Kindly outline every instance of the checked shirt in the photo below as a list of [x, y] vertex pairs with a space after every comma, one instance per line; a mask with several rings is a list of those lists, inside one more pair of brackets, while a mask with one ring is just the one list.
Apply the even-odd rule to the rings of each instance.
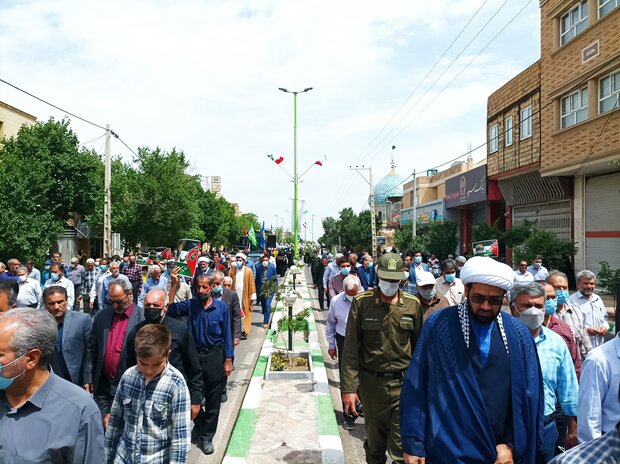
[[168, 363], [161, 374], [146, 384], [144, 378], [136, 366], [130, 368], [122, 375], [112, 407], [108, 427], [105, 436], [105, 460], [107, 464], [149, 463], [158, 464], [170, 464], [185, 463], [190, 449], [191, 424], [190, 415], [190, 397], [183, 375]]

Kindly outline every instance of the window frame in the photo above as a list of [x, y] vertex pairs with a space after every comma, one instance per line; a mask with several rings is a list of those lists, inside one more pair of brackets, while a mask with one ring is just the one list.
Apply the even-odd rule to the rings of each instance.
[[[588, 103], [589, 90], [587, 85], [570, 92], [560, 98], [560, 129], [566, 129], [584, 121], [588, 119], [589, 101]], [[568, 99], [570, 107], [568, 113], [564, 114], [564, 101]], [[575, 108], [572, 108], [572, 97], [577, 96], [579, 106]], [[578, 120], [578, 114], [584, 110], [586, 110], [586, 115], [584, 119]], [[566, 120], [573, 115], [573, 122], [566, 125], [564, 124], [565, 118]], [[585, 107], [584, 104], [584, 99], [585, 101]]]
[[[532, 121], [533, 117], [532, 105], [528, 105], [527, 107], [520, 109], [520, 117], [519, 124], [520, 140], [524, 140], [533, 136], [533, 123]], [[524, 112], [530, 112], [526, 117], [523, 116]], [[525, 127], [528, 130], [524, 130]]]
[[514, 142], [513, 131], [513, 119], [512, 115], [508, 116], [504, 119], [504, 143], [505, 147], [507, 147], [512, 146]]
[[[620, 105], [616, 106], [615, 102], [619, 98], [620, 92], [620, 69], [616, 69], [605, 76], [599, 78], [598, 85], [598, 110], [599, 114], [603, 114], [617, 109]], [[606, 79], [610, 79], [610, 94], [604, 98], [601, 96], [603, 89], [602, 81]], [[613, 107], [604, 111], [603, 112], [602, 105], [603, 101], [613, 97], [613, 95], [616, 95], [615, 100], [612, 98], [615, 108]], [[614, 92], [613, 86], [614, 76], [617, 75], [618, 87]]]
[[[601, 1], [603, 0], [598, 0], [598, 8], [597, 10], [599, 19], [604, 17], [611, 13], [613, 11], [620, 6], [620, 0], [609, 0]], [[611, 3], [612, 4], [612, 8], [607, 11], [606, 13], [602, 14], [601, 13], [602, 8], [606, 6], [606, 5]]]
[[[560, 18], [560, 46], [562, 46], [569, 42], [583, 32], [587, 28], [589, 21], [588, 4], [588, 0], [580, 0], [575, 4], [564, 14]], [[564, 20], [568, 17], [571, 21], [570, 27], [564, 32]], [[579, 14], [579, 20], [572, 24], [572, 15], [576, 10]], [[585, 11], [585, 17], [583, 15]], [[583, 25], [584, 21], [586, 25]]]
[[[489, 127], [489, 153], [494, 153], [498, 151], [499, 149], [499, 125], [500, 124], [496, 123]], [[495, 135], [491, 135], [494, 133], [495, 131]]]

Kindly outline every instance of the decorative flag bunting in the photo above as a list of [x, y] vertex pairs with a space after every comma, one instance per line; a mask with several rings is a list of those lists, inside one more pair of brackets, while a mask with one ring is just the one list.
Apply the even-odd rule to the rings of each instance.
[[280, 157], [274, 160], [277, 165], [278, 163], [278, 165], [283, 162], [284, 159], [281, 155]]
[[323, 163], [319, 160], [314, 163], [316, 165], [323, 166]]
[[395, 145], [392, 145], [392, 150], [393, 150], [397, 147]]

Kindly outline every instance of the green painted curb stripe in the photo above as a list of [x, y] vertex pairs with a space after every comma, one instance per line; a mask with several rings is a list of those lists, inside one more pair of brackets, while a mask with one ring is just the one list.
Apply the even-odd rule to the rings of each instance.
[[339, 432], [334, 413], [331, 396], [327, 395], [316, 395], [316, 410], [318, 421], [318, 427], [319, 435], [330, 435], [339, 436]]
[[255, 428], [256, 418], [256, 409], [241, 409], [233, 430], [226, 452], [226, 456], [246, 458], [248, 456], [251, 443]]
[[259, 356], [255, 368], [253, 372], [252, 377], [263, 377], [265, 373], [267, 365], [268, 360], [268, 356]]
[[312, 358], [314, 366], [324, 367], [325, 366], [324, 361], [322, 354], [315, 352], [318, 350], [313, 350], [312, 353]]
[[312, 332], [317, 332], [317, 328], [316, 323], [313, 317], [312, 317], [308, 319], [309, 331]]

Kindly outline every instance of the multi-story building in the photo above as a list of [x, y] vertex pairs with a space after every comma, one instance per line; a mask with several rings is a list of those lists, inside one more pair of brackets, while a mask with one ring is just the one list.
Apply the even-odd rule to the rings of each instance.
[[36, 123], [36, 117], [14, 107], [6, 103], [0, 101], [0, 138], [15, 136], [23, 125], [32, 125]]
[[620, 0], [541, 0], [541, 58], [489, 97], [487, 118], [488, 140], [488, 169], [490, 178], [497, 180], [506, 202], [507, 226], [519, 224], [526, 219], [535, 221], [538, 227], [550, 230], [560, 237], [575, 240], [579, 249], [574, 265], [576, 269], [588, 268], [597, 271], [601, 260], [607, 260], [613, 267], [620, 267], [620, 217], [620, 118], [618, 99], [620, 91]]

